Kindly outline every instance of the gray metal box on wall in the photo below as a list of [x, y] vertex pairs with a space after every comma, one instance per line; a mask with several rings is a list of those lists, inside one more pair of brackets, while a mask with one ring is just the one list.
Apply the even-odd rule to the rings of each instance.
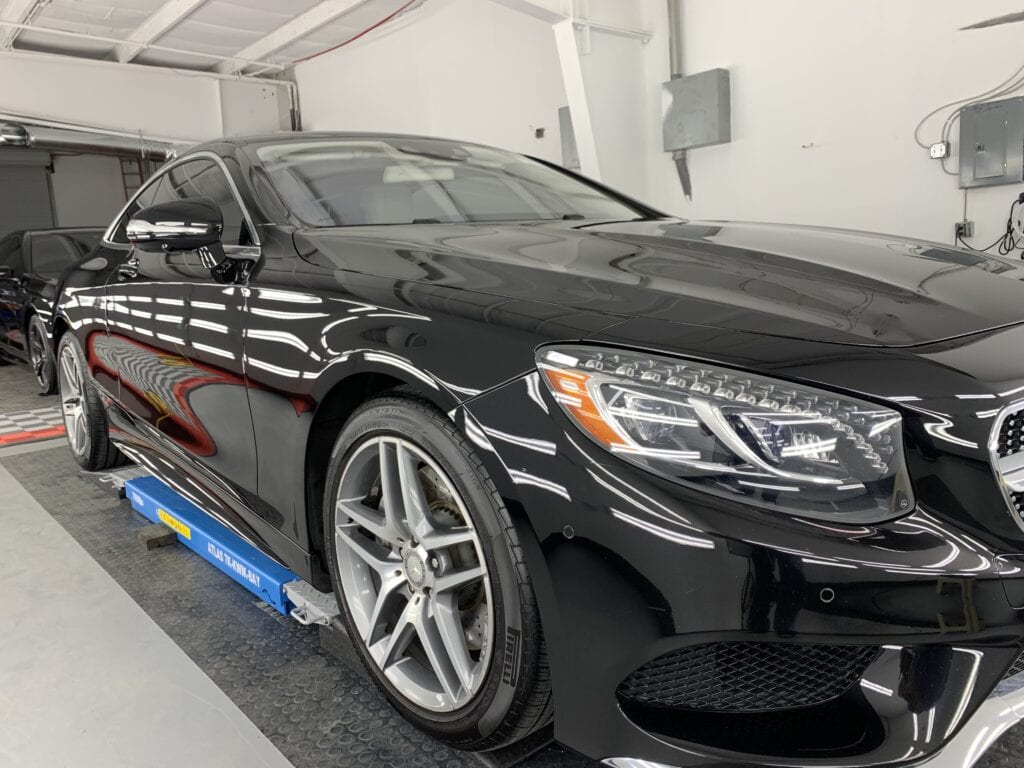
[[1024, 98], [1019, 97], [967, 106], [960, 111], [960, 144], [959, 148], [960, 188], [1016, 183], [1024, 182]]
[[730, 82], [728, 70], [719, 68], [692, 75], [676, 78], [662, 84], [662, 105], [664, 149], [668, 152], [730, 142], [731, 137]]

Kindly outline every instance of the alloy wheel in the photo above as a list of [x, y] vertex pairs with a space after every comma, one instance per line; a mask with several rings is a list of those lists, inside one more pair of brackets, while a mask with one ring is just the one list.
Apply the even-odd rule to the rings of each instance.
[[49, 386], [48, 378], [45, 371], [46, 365], [46, 343], [37, 324], [33, 323], [29, 329], [29, 341], [30, 359], [31, 365], [39, 386], [45, 389]]
[[68, 440], [74, 453], [81, 456], [88, 452], [89, 444], [89, 436], [86, 422], [87, 416], [85, 409], [85, 383], [79, 361], [71, 345], [65, 345], [60, 351], [59, 373], [60, 394], [64, 421]]
[[389, 435], [367, 438], [351, 453], [338, 486], [334, 537], [339, 576], [350, 615], [370, 658], [391, 684], [410, 703], [435, 712], [453, 712], [468, 704], [486, 680], [492, 645], [493, 607], [487, 569], [479, 538], [461, 496], [438, 464], [412, 442]]

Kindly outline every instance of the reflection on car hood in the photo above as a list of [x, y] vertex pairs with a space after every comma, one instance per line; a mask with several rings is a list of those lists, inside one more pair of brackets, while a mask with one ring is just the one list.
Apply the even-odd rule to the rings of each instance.
[[296, 244], [305, 258], [346, 269], [625, 317], [638, 317], [827, 342], [906, 347], [1024, 322], [1024, 268], [1013, 262], [921, 241], [849, 231], [761, 224], [662, 220], [613, 223], [562, 222], [537, 224], [402, 225], [309, 230], [297, 235]]

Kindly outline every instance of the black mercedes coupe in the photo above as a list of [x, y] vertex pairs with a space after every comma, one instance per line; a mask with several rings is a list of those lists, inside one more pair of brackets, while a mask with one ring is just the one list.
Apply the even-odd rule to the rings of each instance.
[[103, 232], [103, 228], [65, 228], [11, 232], [0, 241], [0, 366], [9, 361], [26, 362], [30, 365], [42, 394], [52, 394], [58, 389], [51, 338], [53, 306], [57, 295], [57, 284], [62, 273], [74, 263], [89, 254], [98, 244]]
[[946, 745], [997, 687], [1024, 683], [1024, 268], [1011, 262], [906, 238], [816, 228], [678, 220], [549, 163], [475, 144], [407, 136], [310, 133], [218, 141], [197, 147], [160, 169], [109, 227], [98, 250], [66, 276], [54, 320], [60, 390], [71, 450], [92, 471], [133, 458], [320, 590], [336, 594], [347, 631], [377, 683], [400, 713], [431, 735], [463, 749], [488, 750], [517, 740], [552, 721], [560, 742], [611, 765], [873, 765], [920, 762]]

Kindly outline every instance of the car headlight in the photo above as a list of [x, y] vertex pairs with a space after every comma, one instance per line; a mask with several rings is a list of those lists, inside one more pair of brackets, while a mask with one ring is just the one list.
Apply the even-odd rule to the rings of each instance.
[[914, 506], [904, 462], [901, 416], [897, 411], [836, 393], [700, 362], [597, 347], [560, 346], [542, 348], [537, 355], [538, 369], [556, 401], [585, 433], [612, 453], [652, 471], [700, 489], [798, 515], [848, 522], [875, 522], [907, 512]]

